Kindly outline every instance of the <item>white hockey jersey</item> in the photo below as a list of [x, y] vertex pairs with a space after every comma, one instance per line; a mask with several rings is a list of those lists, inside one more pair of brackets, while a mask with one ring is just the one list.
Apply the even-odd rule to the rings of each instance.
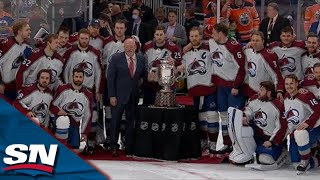
[[24, 60], [18, 71], [16, 79], [16, 88], [19, 89], [23, 86], [28, 86], [37, 82], [37, 75], [40, 70], [45, 69], [50, 69], [52, 73], [52, 76], [51, 81], [49, 87], [52, 90], [56, 90], [58, 86], [62, 83], [60, 77], [61, 74], [63, 69], [64, 61], [62, 57], [57, 53], [54, 53], [51, 58], [45, 54], [44, 49], [34, 49], [32, 52], [31, 56], [27, 59]]
[[32, 112], [33, 112], [40, 121], [40, 123], [46, 127], [48, 127], [49, 123], [49, 117], [50, 119], [49, 111], [50, 105], [53, 98], [53, 95], [50, 89], [46, 88], [44, 91], [40, 91], [36, 83], [28, 87], [23, 88], [19, 93], [18, 97], [17, 98], [14, 102], [13, 104], [15, 108], [16, 108], [21, 112], [25, 114], [26, 114], [31, 111]]
[[[101, 52], [102, 52], [102, 50], [104, 46], [104, 38], [100, 35], [96, 36], [97, 37], [90, 36], [89, 42], [89, 46], [90, 45]], [[71, 35], [70, 34], [69, 41], [72, 45], [77, 45], [79, 43], [78, 36], [79, 36], [78, 32], [76, 32]]]
[[274, 52], [269, 49], [264, 48], [264, 49], [258, 52], [254, 52], [253, 49], [249, 48], [244, 50], [247, 59], [246, 70], [247, 73], [246, 76], [244, 92], [248, 97], [251, 97], [257, 93], [260, 87], [260, 83], [263, 81], [270, 81], [274, 83], [275, 84], [278, 91], [283, 91], [284, 87], [284, 82], [278, 66], [277, 65], [277, 56]]
[[95, 89], [98, 92], [103, 92], [101, 91], [102, 85], [101, 87], [102, 79], [102, 72], [100, 55], [100, 51], [96, 50], [96, 49], [89, 45], [89, 46], [86, 51], [82, 51], [77, 47], [79, 46], [75, 45], [67, 51], [64, 56], [66, 62], [64, 67], [63, 74], [63, 78], [65, 83], [67, 84], [72, 82], [73, 69], [80, 68], [84, 69], [84, 80], [83, 85], [91, 90]]
[[284, 118], [284, 105], [277, 99], [275, 99], [271, 101], [263, 101], [259, 100], [257, 95], [255, 95], [250, 101], [246, 107], [245, 108], [244, 113], [250, 122], [252, 120], [259, 129], [257, 130], [258, 136], [263, 137], [267, 140], [279, 145], [283, 140], [286, 134], [287, 130], [287, 122]]
[[245, 56], [243, 52], [242, 47], [238, 42], [233, 40], [229, 40], [224, 44], [220, 44], [216, 42], [213, 39], [209, 39], [209, 45], [211, 54], [213, 61], [214, 77], [214, 81], [217, 86], [235, 88], [239, 88], [243, 84], [245, 76]]
[[[107, 67], [109, 65], [112, 55], [116, 53], [124, 52], [124, 41], [118, 41], [113, 37], [115, 36], [108, 36], [105, 40], [105, 41], [103, 49], [102, 63], [104, 67]], [[106, 70], [107, 72], [107, 69]]]
[[304, 81], [301, 82], [301, 86], [305, 88], [315, 95], [315, 96], [320, 102], [320, 85], [314, 75], [309, 75], [305, 77]]
[[210, 94], [214, 92], [215, 88], [215, 87], [212, 81], [213, 70], [212, 63], [212, 58], [210, 54], [209, 45], [207, 42], [203, 42], [201, 46], [197, 49], [193, 49], [193, 48], [187, 52], [182, 56], [182, 62], [185, 66], [185, 70], [187, 78], [187, 82], [188, 94], [192, 96], [205, 96]]
[[15, 89], [15, 85], [14, 81], [16, 80], [16, 76], [18, 69], [23, 61], [24, 59], [24, 52], [27, 47], [29, 48], [29, 45], [25, 42], [24, 42], [20, 44], [16, 41], [14, 37], [9, 37], [6, 39], [1, 41], [0, 44], [0, 75], [1, 79], [6, 87], [6, 89]]
[[149, 41], [144, 45], [143, 50], [143, 51], [148, 62], [148, 70], [152, 69], [151, 68], [151, 67], [155, 67], [159, 65], [161, 60], [165, 59], [166, 57], [170, 57], [174, 59], [175, 60], [175, 64], [178, 65], [181, 63], [181, 57], [179, 47], [175, 44], [171, 42], [166, 41], [163, 47], [157, 47], [156, 43], [153, 41]]
[[56, 116], [58, 116], [58, 112], [62, 109], [67, 113], [69, 118], [70, 118], [70, 124], [79, 127], [81, 121], [81, 133], [83, 133], [88, 132], [90, 124], [92, 120], [93, 102], [93, 95], [88, 89], [84, 88], [84, 87], [79, 90], [75, 90], [71, 84], [67, 84], [65, 85], [59, 86], [56, 92], [50, 108], [51, 113], [52, 113]]
[[305, 53], [304, 54], [302, 58], [302, 68], [303, 76], [306, 77], [309, 75], [313, 75], [313, 67], [316, 63], [320, 63], [320, 52], [316, 54], [313, 55], [307, 52]]
[[284, 77], [287, 75], [291, 74], [295, 74], [298, 78], [300, 80], [304, 79], [303, 78], [302, 71], [302, 67], [301, 60], [302, 56], [307, 50], [305, 46], [305, 42], [303, 41], [299, 41], [295, 40], [290, 47], [284, 47], [280, 41], [271, 43], [269, 48], [275, 52], [277, 54], [278, 58], [278, 65], [281, 71], [282, 76]]
[[319, 126], [320, 122], [319, 120], [320, 116], [320, 106], [314, 95], [310, 92], [306, 91], [302, 93], [299, 93], [293, 97], [290, 97], [290, 95], [286, 94], [284, 102], [285, 108], [285, 117], [288, 123], [288, 126], [290, 130], [291, 131], [295, 130], [296, 126], [301, 123], [304, 122], [308, 124], [310, 128], [314, 128], [318, 126]]

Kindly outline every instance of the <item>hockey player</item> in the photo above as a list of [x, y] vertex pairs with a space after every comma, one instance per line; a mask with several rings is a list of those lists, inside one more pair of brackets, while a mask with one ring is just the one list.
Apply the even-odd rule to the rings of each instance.
[[320, 106], [314, 95], [308, 91], [298, 91], [298, 84], [299, 86], [298, 78], [294, 75], [287, 75], [285, 78], [285, 88], [287, 92], [285, 98], [284, 102], [285, 108], [285, 117], [288, 123], [288, 127], [290, 132], [290, 146], [289, 148], [292, 162], [300, 162], [296, 168], [298, 175], [304, 172], [308, 169], [314, 167], [317, 163], [317, 159], [312, 158], [316, 144], [320, 137], [320, 126], [319, 128], [320, 120], [319, 122], [320, 114]]
[[29, 46], [26, 42], [30, 37], [31, 32], [29, 24], [25, 22], [18, 22], [13, 25], [13, 29], [14, 37], [9, 37], [1, 41], [0, 46], [0, 93], [12, 101], [16, 98], [17, 94], [16, 88], [15, 86], [16, 74], [23, 60], [29, 56], [31, 52], [31, 48]]
[[86, 29], [81, 29], [79, 32], [79, 41], [78, 45], [75, 45], [71, 48], [65, 53], [64, 57], [66, 61], [63, 72], [64, 82], [68, 83], [72, 82], [72, 75], [73, 69], [81, 68], [85, 71], [84, 76], [85, 76], [84, 81], [82, 85], [90, 90], [95, 96], [95, 103], [91, 131], [90, 135], [88, 139], [95, 144], [96, 130], [96, 123], [98, 119], [98, 110], [102, 92], [103, 92], [102, 81], [103, 77], [102, 75], [102, 71], [100, 55], [100, 51], [92, 47], [89, 43], [90, 32]]
[[69, 29], [65, 27], [60, 27], [57, 33], [58, 34], [59, 48], [57, 52], [59, 55], [63, 57], [64, 53], [70, 48], [72, 47], [72, 44], [68, 42], [70, 33]]
[[[51, 105], [50, 110], [56, 118], [54, 123], [56, 127], [55, 131], [55, 135], [61, 142], [66, 143], [73, 149], [79, 149], [80, 143], [80, 133], [81, 135], [81, 139], [85, 140], [88, 135], [90, 125], [92, 118], [93, 99], [93, 95], [88, 89], [83, 86], [83, 83], [85, 78], [85, 70], [78, 68], [72, 70], [72, 79], [71, 83], [59, 86], [56, 92]], [[79, 128], [81, 122], [81, 130]]]
[[251, 97], [258, 92], [260, 86], [260, 82], [265, 81], [271, 81], [275, 84], [277, 91], [277, 98], [283, 100], [283, 94], [282, 96], [284, 86], [283, 83], [283, 79], [279, 68], [277, 64], [278, 59], [276, 53], [264, 47], [264, 36], [262, 32], [256, 31], [252, 33], [250, 44], [252, 48], [248, 48], [244, 50], [247, 60], [247, 73], [244, 90], [246, 95], [249, 97]]
[[313, 68], [314, 64], [319, 63], [320, 63], [320, 57], [319, 42], [318, 37], [317, 35], [313, 33], [309, 33], [307, 37], [307, 46], [308, 52], [304, 53], [302, 59], [302, 73], [304, 78], [310, 75], [314, 76], [313, 75]]
[[294, 39], [293, 29], [290, 27], [286, 27], [281, 30], [281, 32], [280, 36], [281, 42], [277, 41], [270, 44], [269, 48], [277, 54], [278, 58], [278, 65], [281, 71], [282, 76], [284, 77], [289, 74], [295, 74], [301, 81], [303, 78], [301, 68], [302, 67], [301, 62], [302, 55], [307, 51], [306, 46], [304, 41], [300, 41]]
[[215, 147], [217, 138], [216, 135], [216, 125], [217, 119], [211, 115], [213, 114], [217, 114], [216, 99], [216, 90], [212, 78], [213, 72], [212, 57], [209, 48], [209, 43], [201, 42], [202, 38], [201, 30], [197, 27], [193, 27], [190, 31], [190, 36], [189, 36], [192, 48], [182, 56], [182, 64], [178, 66], [178, 70], [186, 73], [187, 81], [188, 94], [194, 97], [194, 106], [199, 113], [199, 126], [201, 143], [201, 147], [204, 155], [208, 153], [208, 150], [213, 153], [216, 151]]
[[102, 63], [105, 68], [105, 69], [107, 73], [107, 66], [110, 62], [112, 55], [119, 52], [123, 52], [124, 50], [123, 41], [126, 39], [125, 32], [127, 28], [127, 22], [124, 20], [118, 20], [115, 22], [115, 26], [114, 28], [115, 34], [114, 36], [110, 36], [105, 39], [105, 44], [103, 50], [103, 52]]
[[308, 90], [313, 93], [320, 103], [320, 62], [318, 63], [316, 63], [313, 67], [313, 74], [311, 74], [305, 77], [304, 81], [301, 83], [302, 87]]
[[[148, 62], [148, 71], [152, 70], [152, 68], [157, 67], [161, 62], [161, 60], [163, 60], [169, 57], [171, 57], [174, 61], [171, 62], [176, 66], [181, 64], [181, 57], [179, 47], [175, 44], [171, 42], [164, 40], [166, 39], [165, 34], [165, 28], [161, 25], [159, 25], [155, 28], [154, 39], [155, 40], [147, 42], [144, 46], [143, 51], [145, 55], [145, 57]], [[154, 104], [156, 93], [157, 91], [161, 89], [157, 81], [155, 82], [148, 82], [146, 83], [146, 87], [144, 89], [144, 97], [143, 102], [146, 106]]]
[[260, 21], [259, 18], [257, 11], [253, 4], [244, 0], [235, 0], [233, 4], [230, 5], [230, 9], [228, 10], [227, 17], [232, 21], [236, 22], [238, 31], [240, 36], [240, 42], [243, 43], [248, 43], [250, 40], [251, 34], [253, 30], [258, 30]]
[[[209, 45], [213, 63], [213, 67], [214, 71], [213, 80], [217, 89], [217, 105], [221, 120], [223, 140], [224, 146], [220, 153], [231, 152], [231, 144], [230, 139], [228, 135], [227, 124], [228, 124], [227, 113], [229, 107], [234, 107], [239, 109], [243, 108], [245, 101], [244, 97], [240, 89], [243, 83], [245, 76], [245, 57], [242, 49], [242, 45], [235, 40], [231, 40], [227, 38], [228, 29], [226, 25], [222, 24], [216, 24], [213, 29], [212, 37], [214, 38], [209, 40]], [[216, 137], [218, 137], [219, 127], [219, 115], [216, 113], [211, 113], [212, 118], [215, 119], [215, 127]]]
[[45, 48], [39, 49], [34, 49], [31, 54], [29, 58], [25, 59], [19, 69], [16, 78], [16, 88], [19, 90], [21, 87], [28, 86], [35, 83], [37, 79], [37, 73], [43, 69], [48, 69], [52, 71], [51, 81], [48, 87], [52, 90], [56, 90], [61, 83], [60, 76], [63, 69], [64, 62], [63, 58], [56, 52], [59, 48], [59, 44], [58, 35], [52, 34], [47, 36], [46, 40], [47, 44]]
[[306, 8], [304, 18], [304, 31], [306, 35], [309, 31], [310, 27], [312, 23], [317, 21], [319, 19], [320, 13], [320, 0], [315, 0], [316, 2], [316, 4], [314, 4]]
[[51, 71], [47, 69], [42, 69], [44, 70], [40, 70], [37, 74], [37, 83], [34, 84], [28, 87], [23, 88], [19, 93], [18, 97], [17, 98], [13, 103], [14, 107], [18, 109], [18, 110], [26, 115], [30, 118], [37, 120], [39, 124], [45, 127], [46, 128], [48, 128], [49, 122], [49, 109], [53, 96], [52, 92], [48, 87], [50, 83], [52, 77], [51, 75]]
[[[270, 81], [265, 81], [260, 83], [260, 87], [257, 95], [254, 95], [246, 106], [241, 116], [235, 116], [232, 112], [230, 115], [229, 131], [231, 139], [233, 139], [233, 152], [229, 155], [229, 159], [233, 162], [242, 164], [252, 160], [253, 156], [253, 152], [256, 152], [257, 159], [259, 164], [269, 165], [273, 164], [277, 161], [283, 150], [283, 143], [287, 130], [287, 123], [283, 116], [284, 112], [284, 105], [280, 100], [275, 98], [276, 93], [274, 84]], [[254, 136], [245, 136], [252, 130], [248, 128], [249, 124], [253, 128]], [[236, 117], [241, 118], [242, 117], [242, 123], [235, 121], [241, 121], [240, 119], [235, 119]]]

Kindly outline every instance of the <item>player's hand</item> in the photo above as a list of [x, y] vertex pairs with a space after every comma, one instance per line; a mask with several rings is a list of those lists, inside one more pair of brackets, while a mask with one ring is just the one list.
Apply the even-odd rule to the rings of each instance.
[[111, 97], [110, 100], [110, 105], [115, 107], [117, 104], [117, 98], [115, 97]]
[[247, 49], [252, 48], [252, 44], [253, 43], [249, 42], [245, 45], [244, 49]]
[[175, 60], [173, 58], [169, 58], [168, 61], [169, 61], [169, 65], [173, 65], [174, 67], [175, 63]]
[[80, 140], [81, 142], [84, 141], [86, 142], [87, 140], [87, 136], [83, 133], [81, 133], [81, 139]]
[[277, 98], [280, 99], [281, 102], [283, 102], [284, 98], [281, 92], [278, 92], [277, 94]]
[[102, 95], [98, 92], [96, 92], [96, 98], [97, 102], [100, 102], [101, 101], [101, 97]]
[[303, 122], [304, 123], [300, 123], [296, 128], [296, 130], [303, 130], [309, 127], [309, 125], [307, 123]]
[[180, 64], [182, 65], [177, 66], [177, 71], [181, 73], [182, 75], [184, 72], [185, 67], [184, 64]]
[[59, 113], [58, 111], [58, 116], [67, 116], [68, 115], [64, 110], [60, 109]]
[[157, 81], [156, 80], [156, 72], [150, 71], [152, 72], [148, 73], [148, 81], [153, 82]]
[[26, 117], [33, 118], [37, 116], [31, 111], [29, 111], [26, 115], [28, 116]]
[[5, 88], [6, 87], [2, 84], [0, 84], [0, 94], [4, 94]]
[[239, 94], [239, 89], [232, 88], [231, 93], [231, 95], [236, 96]]
[[192, 47], [191, 43], [187, 44], [183, 49], [183, 54], [184, 54], [189, 51]]
[[242, 120], [242, 124], [245, 126], [248, 126], [249, 124], [249, 123], [248, 119], [245, 115]]
[[177, 38], [175, 37], [171, 37], [170, 40], [171, 42], [176, 43], [177, 42]]
[[272, 146], [272, 143], [269, 141], [265, 141], [263, 144], [264, 147], [268, 148]]

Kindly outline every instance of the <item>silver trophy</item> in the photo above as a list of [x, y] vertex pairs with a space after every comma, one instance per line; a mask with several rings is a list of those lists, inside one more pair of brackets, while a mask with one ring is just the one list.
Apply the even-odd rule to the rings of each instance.
[[155, 80], [157, 80], [160, 86], [162, 86], [162, 89], [157, 92], [156, 97], [155, 104], [153, 105], [160, 107], [171, 107], [176, 106], [175, 95], [171, 87], [178, 79], [182, 77], [182, 74], [176, 76], [177, 72], [175, 67], [172, 63], [172, 59], [169, 57], [167, 58], [161, 61], [161, 62], [159, 66], [151, 70], [156, 72], [157, 76]]

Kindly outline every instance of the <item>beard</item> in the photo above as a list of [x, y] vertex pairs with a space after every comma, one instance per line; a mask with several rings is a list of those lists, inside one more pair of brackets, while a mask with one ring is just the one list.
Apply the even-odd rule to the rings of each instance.
[[84, 48], [88, 47], [88, 43], [84, 42], [81, 42], [79, 43], [80, 47]]
[[41, 82], [40, 81], [39, 86], [43, 88], [47, 88], [48, 84], [47, 82]]
[[268, 99], [269, 99], [267, 95], [266, 94], [264, 95], [259, 95], [258, 99], [262, 101], [268, 101]]
[[81, 86], [83, 82], [81, 81], [74, 81], [74, 84], [78, 86]]
[[199, 41], [192, 41], [191, 44], [193, 46], [199, 46], [201, 42]]

